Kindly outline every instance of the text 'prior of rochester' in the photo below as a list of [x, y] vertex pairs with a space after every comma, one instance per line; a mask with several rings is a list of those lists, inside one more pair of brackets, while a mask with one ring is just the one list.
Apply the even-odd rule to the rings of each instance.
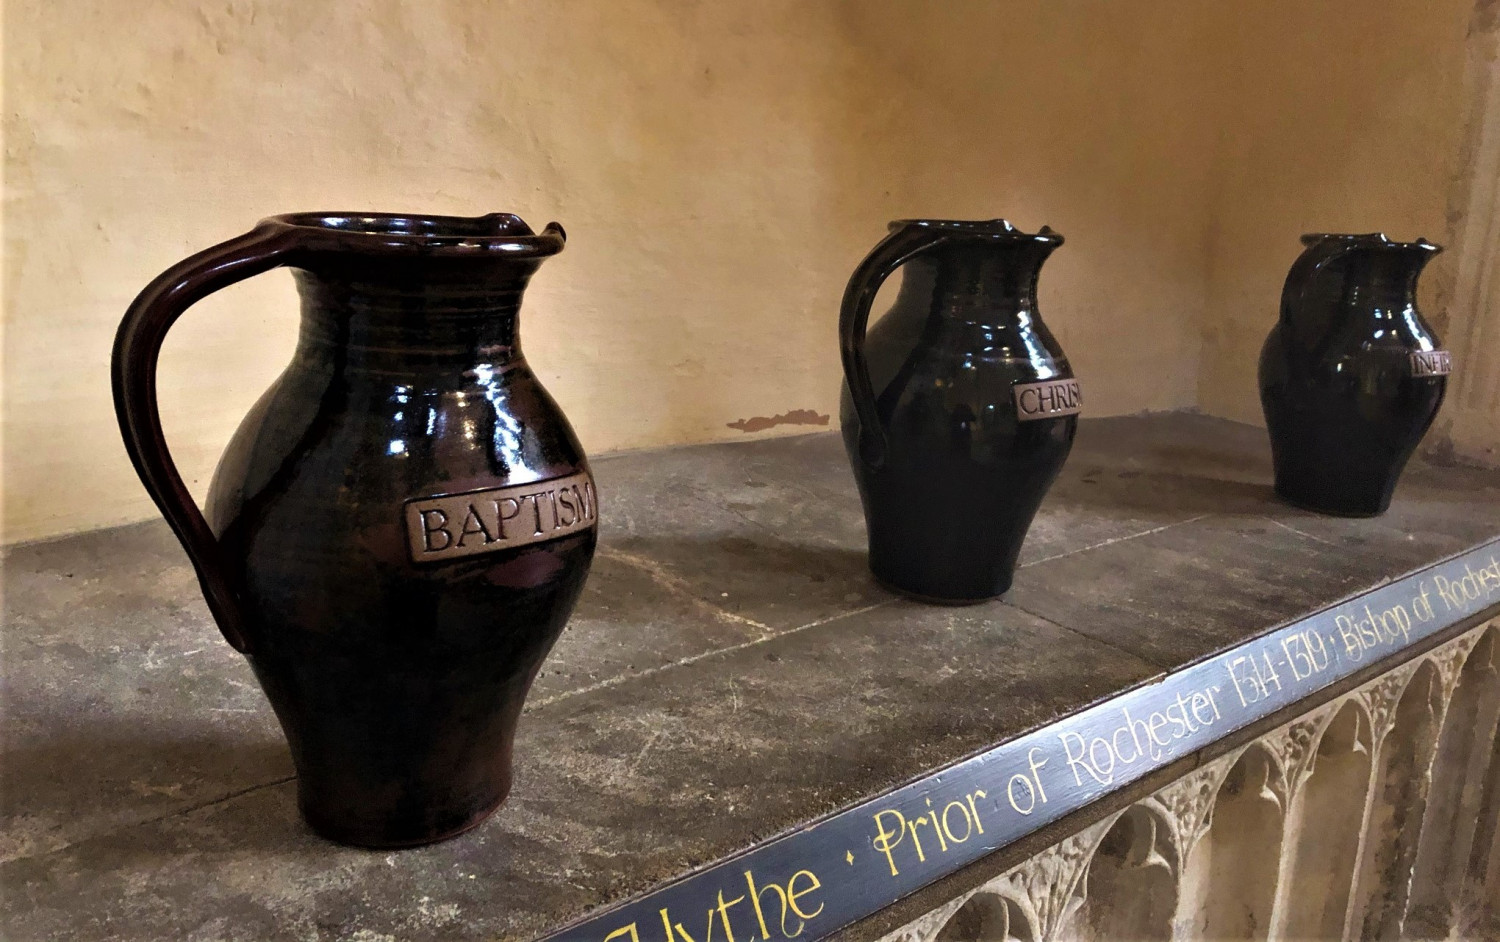
[[1019, 421], [1026, 421], [1077, 414], [1081, 408], [1081, 397], [1079, 384], [1076, 379], [1062, 379], [1020, 384], [1012, 387]]
[[439, 561], [548, 541], [593, 527], [597, 520], [597, 502], [592, 479], [586, 471], [567, 476], [523, 485], [475, 491], [461, 494], [414, 499], [405, 504], [404, 514], [412, 560], [419, 562]]
[[1412, 375], [1418, 377], [1448, 375], [1451, 371], [1451, 356], [1450, 352], [1442, 350], [1416, 351], [1409, 354]]

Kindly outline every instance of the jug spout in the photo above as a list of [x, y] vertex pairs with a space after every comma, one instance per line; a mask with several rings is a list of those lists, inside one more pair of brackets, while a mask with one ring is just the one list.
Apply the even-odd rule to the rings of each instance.
[[1414, 303], [1417, 281], [1424, 267], [1443, 248], [1421, 237], [1408, 243], [1392, 240], [1382, 232], [1358, 234], [1310, 233], [1300, 237], [1305, 250], [1289, 270], [1283, 292], [1280, 321], [1287, 332], [1307, 338], [1325, 335], [1339, 309], [1346, 304], [1368, 307], [1375, 311], [1388, 312], [1405, 309]]
[[293, 239], [299, 260], [326, 265], [353, 257], [368, 258], [374, 255], [388, 260], [396, 273], [411, 267], [422, 267], [426, 276], [463, 263], [469, 278], [475, 275], [474, 262], [511, 262], [542, 259], [561, 251], [567, 238], [562, 226], [553, 221], [537, 234], [520, 217], [510, 213], [493, 213], [477, 217], [329, 212], [308, 212], [275, 216], [262, 220], [258, 228], [283, 232]]
[[1045, 225], [1035, 233], [1022, 231], [1005, 219], [978, 221], [940, 220], [899, 220], [891, 224], [894, 238], [908, 237], [926, 241], [928, 249], [907, 264], [902, 289], [903, 303], [916, 307], [928, 299], [934, 313], [964, 320], [978, 320], [1002, 328], [1029, 322], [1036, 310], [1036, 288], [1042, 266], [1055, 249], [1063, 243], [1063, 237]]
[[1413, 280], [1431, 259], [1442, 251], [1442, 247], [1421, 237], [1409, 242], [1393, 241], [1383, 232], [1362, 234], [1308, 233], [1301, 237], [1302, 244], [1308, 247], [1304, 255], [1314, 263], [1315, 272], [1342, 271], [1343, 267], [1332, 263], [1340, 261], [1364, 260], [1375, 274], [1409, 275]]

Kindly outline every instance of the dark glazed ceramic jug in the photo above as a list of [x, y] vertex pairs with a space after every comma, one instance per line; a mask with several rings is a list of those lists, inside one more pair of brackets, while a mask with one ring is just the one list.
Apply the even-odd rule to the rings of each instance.
[[[889, 588], [930, 601], [964, 603], [994, 598], [1009, 589], [1025, 533], [1072, 446], [1080, 404], [1078, 384], [1060, 348], [1040, 319], [1036, 291], [1039, 269], [1063, 238], [1046, 227], [1036, 234], [1021, 233], [1003, 219], [983, 222], [912, 220], [892, 222], [889, 234], [853, 273], [843, 300], [839, 330], [845, 378], [840, 424], [866, 513], [871, 572]], [[892, 309], [865, 335], [870, 306], [884, 279], [904, 264], [903, 284]]]
[[1403, 467], [1432, 422], [1444, 396], [1450, 358], [1416, 308], [1417, 280], [1426, 263], [1442, 249], [1424, 240], [1399, 244], [1378, 233], [1363, 235], [1312, 234], [1301, 237], [1306, 248], [1290, 270], [1283, 290], [1280, 317], [1264, 344], [1259, 363], [1259, 386], [1272, 447], [1276, 493], [1289, 503], [1324, 513], [1368, 517], [1385, 512]]
[[[596, 501], [587, 461], [571, 429], [522, 356], [516, 326], [522, 293], [541, 260], [562, 250], [565, 233], [554, 223], [538, 235], [509, 213], [472, 218], [300, 213], [266, 219], [250, 233], [193, 256], [165, 272], [139, 295], [119, 328], [112, 362], [115, 402], [125, 443], [136, 469], [193, 562], [210, 608], [228, 642], [246, 655], [282, 723], [297, 769], [301, 810], [313, 829], [333, 840], [370, 847], [398, 847], [444, 839], [479, 823], [503, 801], [510, 787], [512, 743], [524, 696], [582, 589], [596, 544]], [[302, 298], [301, 335], [290, 365], [245, 417], [220, 462], [202, 515], [191, 500], [165, 446], [156, 405], [155, 373], [160, 346], [169, 327], [188, 306], [217, 289], [277, 266], [293, 267]]]

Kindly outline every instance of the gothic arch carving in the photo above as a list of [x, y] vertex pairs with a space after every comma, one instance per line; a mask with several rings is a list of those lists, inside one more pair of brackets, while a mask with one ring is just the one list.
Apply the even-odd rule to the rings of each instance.
[[1240, 749], [1217, 758], [1163, 788], [1140, 803], [1151, 808], [1165, 824], [1169, 832], [1175, 857], [1172, 863], [1174, 874], [1180, 871], [1195, 845], [1210, 826], [1214, 802], [1225, 777], [1244, 750]]
[[[1038, 942], [1119, 937], [1103, 933], [1111, 920], [1130, 927], [1141, 912], [1130, 904], [1133, 891], [1156, 899], [1174, 893], [1171, 931], [1179, 938], [1203, 937], [1202, 930], [1227, 932], [1228, 937], [1264, 939], [1267, 931], [1336, 932], [1338, 920], [1350, 937], [1394, 938], [1400, 935], [1406, 894], [1388, 892], [1408, 882], [1416, 837], [1423, 831], [1425, 794], [1405, 786], [1429, 778], [1439, 732], [1452, 718], [1454, 692], [1480, 675], [1500, 674], [1500, 621], [1491, 621], [1195, 769], [1124, 810], [1103, 818], [972, 891], [939, 907], [886, 937], [885, 942]], [[1495, 839], [1494, 812], [1476, 828], [1477, 842], [1462, 862], [1471, 870], [1480, 859], [1479, 880], [1494, 879], [1486, 852]], [[1270, 872], [1254, 879], [1233, 863], [1259, 854], [1270, 854]], [[1348, 897], [1319, 912], [1301, 912], [1312, 898]], [[1142, 938], [1164, 938], [1157, 910]], [[1303, 889], [1301, 904], [1282, 891], [1288, 876]], [[1274, 832], [1277, 839], [1256, 843], [1251, 836]], [[1490, 660], [1478, 669], [1476, 651]]]
[[1370, 720], [1373, 747], [1377, 754], [1386, 737], [1394, 726], [1396, 709], [1412, 679], [1423, 662], [1419, 659], [1411, 661], [1396, 668], [1359, 689], [1356, 694], [1362, 701]]
[[985, 890], [1019, 900], [1039, 940], [1052, 939], [1082, 905], [1084, 900], [1086, 867], [1099, 843], [1123, 812], [1109, 816], [1046, 850], [986, 885]]
[[934, 942], [1038, 942], [1034, 922], [1029, 918], [1021, 902], [1007, 893], [993, 891], [987, 885], [962, 898], [933, 936]]

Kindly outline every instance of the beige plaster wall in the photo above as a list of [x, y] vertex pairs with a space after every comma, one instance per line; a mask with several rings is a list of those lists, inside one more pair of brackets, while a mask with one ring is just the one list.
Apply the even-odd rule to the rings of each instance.
[[[113, 329], [133, 294], [165, 266], [272, 213], [313, 208], [520, 214], [535, 225], [558, 218], [571, 242], [535, 279], [522, 320], [527, 351], [592, 452], [806, 430], [755, 418], [837, 416], [836, 308], [849, 272], [896, 216], [1007, 217], [1029, 229], [1048, 222], [1068, 238], [1042, 276], [1042, 310], [1083, 377], [1090, 415], [1190, 407], [1256, 420], [1252, 365], [1301, 230], [1375, 227], [1438, 238], [1447, 168], [1432, 163], [1455, 139], [1458, 59], [1467, 1], [1226, 5], [1187, 0], [998, 3], [987, 0], [559, 0], [555, 2], [224, 0], [6, 0], [5, 13], [4, 539], [12, 542], [154, 515], [119, 446], [106, 375]], [[297, 317], [290, 277], [277, 272], [225, 291], [192, 310], [168, 340], [161, 373], [163, 418], [185, 476], [200, 495], [236, 422], [289, 355]]]
[[[1301, 250], [1298, 234], [1313, 231], [1358, 232], [1384, 231], [1393, 238], [1449, 241], [1448, 205], [1463, 142], [1465, 38], [1475, 7], [1474, 0], [1322, 0], [1314, 5], [1291, 0], [1255, 0], [1255, 15], [1237, 17], [1234, 29], [1225, 31], [1218, 77], [1224, 112], [1213, 161], [1208, 270], [1198, 402], [1205, 412], [1263, 425], [1255, 377], [1259, 349], [1276, 318], [1286, 272]], [[1419, 302], [1430, 319], [1441, 323], [1443, 288], [1453, 277], [1454, 257], [1438, 256], [1425, 273]]]
[[[838, 301], [849, 272], [897, 215], [1008, 216], [1030, 229], [1049, 222], [1071, 240], [1045, 273], [1043, 309], [1085, 378], [1094, 415], [1192, 404], [1206, 169], [1192, 156], [1203, 131], [1201, 4], [1084, 4], [709, 2], [245, 2], [14, 0], [7, 6], [5, 537], [11, 541], [147, 517], [154, 513], [119, 447], [108, 395], [107, 362], [113, 326], [136, 290], [169, 263], [275, 212], [317, 208], [452, 212], [516, 211], [537, 225], [555, 217], [569, 228], [570, 246], [536, 278], [523, 324], [528, 351], [592, 452], [744, 436], [729, 423], [801, 410], [834, 415], [840, 378], [834, 340]], [[290, 352], [295, 317], [290, 279], [282, 272], [228, 290], [191, 311], [168, 341], [161, 377], [164, 417], [182, 469], [200, 494], [234, 425]]]

